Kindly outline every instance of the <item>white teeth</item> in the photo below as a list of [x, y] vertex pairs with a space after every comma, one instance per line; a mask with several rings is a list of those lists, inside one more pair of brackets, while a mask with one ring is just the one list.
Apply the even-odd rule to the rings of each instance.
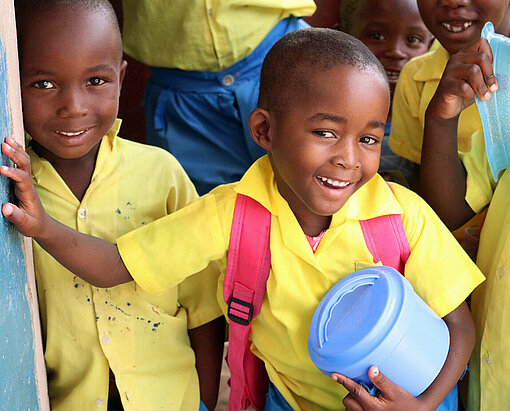
[[72, 132], [56, 131], [58, 133], [67, 136], [71, 137], [80, 135], [81, 134], [85, 132], [87, 130], [82, 130], [78, 132]]
[[345, 187], [349, 185], [351, 183], [347, 182], [343, 182], [320, 176], [318, 178], [322, 180], [323, 182], [327, 182], [330, 185], [337, 187]]
[[474, 23], [471, 21], [463, 23], [461, 26], [453, 26], [450, 24], [445, 22], [441, 23], [446, 29], [455, 33], [461, 32], [471, 26]]

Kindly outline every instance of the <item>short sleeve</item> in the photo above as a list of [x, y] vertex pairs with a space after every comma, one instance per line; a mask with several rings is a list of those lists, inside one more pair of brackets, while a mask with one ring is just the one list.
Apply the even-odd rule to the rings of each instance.
[[496, 184], [491, 172], [486, 154], [483, 131], [478, 129], [471, 137], [470, 151], [459, 154], [466, 171], [467, 176], [466, 185], [466, 195], [465, 199], [471, 208], [475, 213], [479, 213], [490, 203]]
[[392, 119], [391, 130], [389, 140], [389, 146], [394, 153], [415, 163], [419, 164], [421, 159], [421, 143], [423, 136], [423, 127], [419, 112], [422, 84], [413, 80], [413, 74], [412, 65], [409, 64], [404, 67], [399, 77], [393, 99], [392, 110]]
[[195, 328], [205, 324], [223, 315], [217, 300], [217, 295], [218, 279], [220, 271], [217, 262], [211, 262], [204, 270], [185, 279], [178, 287], [178, 299], [180, 304], [186, 309], [188, 316], [188, 328]]
[[395, 189], [395, 194], [404, 211], [403, 222], [410, 247], [410, 255], [405, 267], [405, 276], [411, 283], [418, 294], [439, 316], [443, 317], [458, 307], [468, 296], [485, 278], [482, 274], [432, 209], [419, 197], [405, 188]]
[[176, 286], [186, 278], [206, 268], [210, 262], [225, 258], [228, 245], [220, 220], [216, 199], [214, 195], [209, 194], [181, 209], [160, 219], [120, 237], [116, 242], [122, 259], [133, 279], [146, 291], [151, 294], [161, 294], [170, 288]]

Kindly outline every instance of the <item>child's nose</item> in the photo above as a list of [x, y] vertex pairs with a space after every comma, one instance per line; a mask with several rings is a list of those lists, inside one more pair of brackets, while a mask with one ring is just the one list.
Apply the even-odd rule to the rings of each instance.
[[395, 38], [389, 45], [389, 46], [386, 52], [386, 56], [393, 59], [403, 59], [408, 58], [408, 50], [407, 45], [405, 39], [399, 38]]
[[340, 166], [346, 169], [356, 169], [360, 167], [360, 161], [359, 150], [355, 144], [350, 143], [346, 143], [339, 142], [336, 154], [334, 155], [332, 160], [335, 165]]
[[76, 90], [69, 89], [62, 91], [62, 94], [59, 108], [58, 109], [58, 115], [63, 118], [72, 117], [79, 117], [87, 114], [88, 109], [86, 104], [85, 99], [80, 91]]
[[459, 7], [463, 7], [469, 4], [471, 0], [440, 0], [441, 6], [448, 7], [454, 9]]

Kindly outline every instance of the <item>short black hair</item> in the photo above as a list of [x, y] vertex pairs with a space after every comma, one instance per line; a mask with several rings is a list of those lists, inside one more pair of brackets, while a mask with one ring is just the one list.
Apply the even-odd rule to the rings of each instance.
[[360, 13], [367, 0], [342, 0], [340, 5], [339, 18], [339, 29], [347, 33], [352, 33], [352, 28], [355, 21], [360, 15]]
[[[22, 44], [23, 35], [25, 28], [25, 22], [38, 15], [55, 9], [78, 13], [89, 12], [94, 12], [101, 13], [105, 18], [111, 24], [116, 36], [118, 36], [118, 44], [121, 58], [122, 56], [122, 42], [119, 24], [115, 11], [110, 1], [106, 0], [16, 0], [14, 1], [18, 39], [18, 45]], [[50, 20], [47, 24], [53, 24]]]
[[325, 28], [307, 28], [294, 31], [286, 35], [276, 42], [267, 54], [262, 65], [258, 107], [277, 113], [286, 106], [286, 101], [291, 95], [292, 90], [302, 87], [314, 72], [330, 70], [337, 66], [348, 65], [363, 71], [372, 71], [387, 81], [387, 77], [384, 69], [379, 61], [367, 47], [359, 40], [343, 32]]

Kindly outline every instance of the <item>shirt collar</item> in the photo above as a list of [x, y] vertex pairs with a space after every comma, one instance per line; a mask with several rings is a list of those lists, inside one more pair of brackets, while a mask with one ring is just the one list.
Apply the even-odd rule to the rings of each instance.
[[[58, 190], [52, 183], [56, 179], [62, 183], [65, 187], [60, 187], [65, 192], [59, 193], [63, 196], [67, 196], [72, 193], [55, 170], [49, 161], [38, 156], [33, 149], [31, 145], [31, 138], [27, 133], [25, 140], [27, 145], [26, 152], [30, 155], [31, 165], [32, 177], [36, 183], [42, 186]], [[103, 170], [105, 166], [109, 164], [108, 158], [115, 149], [116, 145], [116, 137], [121, 125], [121, 119], [116, 119], [112, 127], [103, 138], [100, 144], [96, 161], [96, 165], [94, 171], [91, 182], [93, 181], [96, 174]]]
[[[331, 227], [341, 224], [345, 219], [356, 220], [364, 220], [388, 214], [402, 214], [403, 210], [393, 194], [391, 190], [382, 177], [376, 174], [373, 178], [353, 194], [339, 211], [333, 215]], [[286, 201], [279, 193], [276, 184], [273, 171], [268, 156], [266, 155], [255, 162], [245, 174], [239, 183], [235, 188], [236, 192], [246, 195], [254, 199], [260, 203], [274, 215], [282, 214], [285, 210], [291, 210]]]
[[441, 45], [437, 39], [436, 39], [431, 47], [430, 51], [424, 55], [417, 58], [421, 58], [426, 59], [426, 64], [422, 64], [418, 71], [413, 75], [413, 80], [418, 81], [425, 82], [433, 80], [440, 80], [450, 56], [447, 50]]

